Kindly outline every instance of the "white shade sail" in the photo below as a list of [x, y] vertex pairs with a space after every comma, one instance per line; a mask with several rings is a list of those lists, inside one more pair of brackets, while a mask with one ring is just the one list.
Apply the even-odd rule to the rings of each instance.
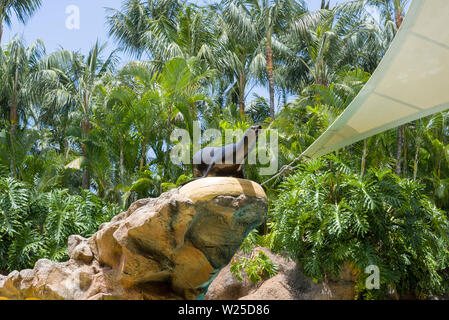
[[326, 131], [302, 155], [313, 159], [366, 138], [409, 122], [444, 110], [449, 108], [449, 0], [414, 0], [410, 7], [402, 25], [386, 54], [368, 82], [348, 107]]

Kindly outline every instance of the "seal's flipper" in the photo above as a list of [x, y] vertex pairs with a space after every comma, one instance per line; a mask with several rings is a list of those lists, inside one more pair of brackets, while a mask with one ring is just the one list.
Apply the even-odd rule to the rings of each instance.
[[212, 162], [207, 169], [204, 175], [203, 174], [203, 178], [206, 178], [210, 172], [210, 171], [215, 164], [215, 162]]

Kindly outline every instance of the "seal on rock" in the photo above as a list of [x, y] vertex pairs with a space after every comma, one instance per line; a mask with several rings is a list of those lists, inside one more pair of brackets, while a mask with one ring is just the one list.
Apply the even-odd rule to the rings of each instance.
[[210, 176], [233, 177], [240, 178], [244, 178], [242, 167], [248, 155], [255, 146], [259, 136], [262, 131], [262, 126], [259, 125], [251, 127], [247, 130], [242, 138], [238, 143], [227, 145], [223, 147], [206, 147], [195, 154], [193, 158], [193, 172], [195, 178], [204, 178]]

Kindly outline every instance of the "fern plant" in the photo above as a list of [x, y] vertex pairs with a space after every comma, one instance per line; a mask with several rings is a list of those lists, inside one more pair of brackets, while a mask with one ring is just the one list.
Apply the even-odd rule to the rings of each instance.
[[9, 236], [12, 236], [18, 232], [21, 224], [21, 219], [23, 219], [27, 211], [27, 207], [29, 196], [28, 191], [23, 183], [19, 182], [12, 178], [0, 179], [0, 234], [5, 234]]
[[38, 193], [27, 185], [12, 178], [0, 178], [0, 271], [7, 272], [18, 269], [31, 268], [38, 259], [45, 258], [57, 261], [63, 261], [68, 259], [67, 248], [68, 237], [72, 234], [77, 234], [87, 237], [93, 234], [102, 223], [106, 222], [119, 213], [119, 206], [108, 204], [89, 191], [83, 190], [80, 195], [73, 195], [66, 189], [55, 189], [48, 192]]

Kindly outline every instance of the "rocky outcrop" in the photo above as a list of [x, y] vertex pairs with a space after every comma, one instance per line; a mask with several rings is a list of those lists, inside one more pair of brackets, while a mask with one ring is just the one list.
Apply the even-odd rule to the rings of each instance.
[[273, 254], [268, 248], [254, 248], [255, 252], [261, 250], [278, 266], [278, 272], [275, 276], [256, 285], [251, 283], [245, 275], [243, 281], [238, 281], [230, 272], [230, 264], [221, 270], [221, 271], [209, 287], [208, 291], [204, 298], [207, 300], [353, 300], [355, 296], [355, 286], [354, 277], [349, 266], [344, 269], [339, 279], [329, 279], [327, 283], [321, 282], [316, 283], [310, 279], [305, 277], [296, 263], [278, 254]]
[[57, 263], [44, 259], [37, 262], [32, 270], [15, 271], [7, 276], [0, 276], [0, 297], [13, 299], [194, 299], [204, 292], [212, 279], [231, 259], [248, 233], [263, 222], [267, 211], [266, 195], [259, 185], [250, 181], [232, 178], [207, 178], [192, 182], [179, 189], [172, 190], [155, 199], [145, 199], [132, 204], [127, 212], [122, 213], [100, 227], [97, 233], [88, 239], [77, 236], [71, 236], [68, 241], [69, 262]]

